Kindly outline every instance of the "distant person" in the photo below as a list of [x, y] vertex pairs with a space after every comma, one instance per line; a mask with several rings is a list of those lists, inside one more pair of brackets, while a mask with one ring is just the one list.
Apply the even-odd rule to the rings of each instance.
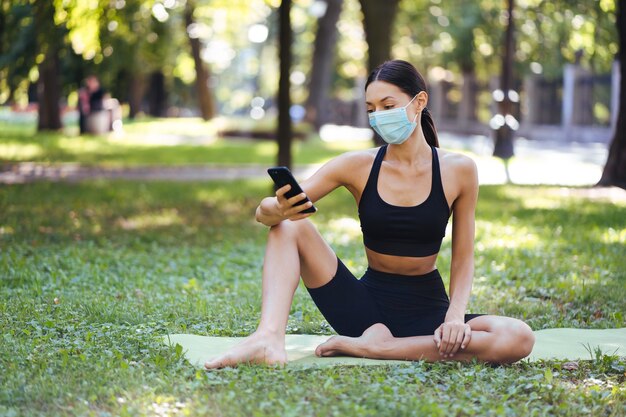
[[88, 133], [87, 122], [88, 117], [94, 112], [101, 111], [103, 108], [103, 103], [105, 92], [101, 86], [98, 78], [94, 75], [90, 75], [85, 79], [83, 87], [79, 91], [79, 126], [81, 134]]
[[[256, 331], [225, 355], [204, 364], [209, 369], [248, 363], [282, 364], [286, 362], [285, 332], [294, 293], [301, 277], [317, 307], [338, 334], [316, 348], [317, 356], [345, 355], [381, 359], [414, 360], [478, 360], [493, 363], [511, 363], [530, 355], [535, 336], [527, 324], [515, 318], [481, 314], [466, 314], [474, 275], [474, 230], [478, 185], [476, 165], [469, 157], [440, 149], [433, 120], [427, 108], [428, 96], [424, 79], [409, 62], [395, 60], [383, 63], [370, 74], [365, 86], [365, 96], [370, 125], [388, 143], [380, 148], [345, 153], [327, 163], [301, 185], [305, 193], [286, 199], [289, 185], [276, 190], [276, 196], [263, 199], [256, 211], [256, 220], [270, 227], [263, 269], [263, 291], [260, 323]], [[340, 260], [303, 211], [341, 185], [349, 190], [357, 203], [369, 269], [358, 280]], [[449, 298], [435, 262], [451, 215], [453, 215]], [[307, 196], [312, 202], [295, 205]]]
[[121, 127], [121, 112], [119, 102], [108, 94], [101, 86], [99, 79], [94, 75], [90, 75], [85, 80], [84, 86], [79, 91], [79, 98], [78, 102], [79, 112], [79, 128], [81, 134], [88, 133], [94, 133], [98, 134], [113, 130], [118, 126]]

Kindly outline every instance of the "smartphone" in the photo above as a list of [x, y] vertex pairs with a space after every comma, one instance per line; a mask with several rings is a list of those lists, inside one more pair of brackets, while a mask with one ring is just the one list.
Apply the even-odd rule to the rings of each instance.
[[[291, 185], [291, 189], [284, 195], [288, 198], [295, 196], [303, 192], [302, 189], [295, 179], [290, 171], [287, 167], [282, 166], [280, 167], [273, 167], [266, 170], [274, 182], [277, 188], [280, 188], [288, 184]], [[313, 213], [317, 211], [314, 205], [301, 211], [301, 213]], [[304, 204], [310, 200], [307, 197], [294, 205], [296, 206]]]

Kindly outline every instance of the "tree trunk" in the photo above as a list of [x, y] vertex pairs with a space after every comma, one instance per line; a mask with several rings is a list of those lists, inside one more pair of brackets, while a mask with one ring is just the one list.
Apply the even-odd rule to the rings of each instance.
[[292, 57], [291, 51], [292, 35], [290, 16], [291, 0], [282, 0], [279, 9], [279, 19], [280, 23], [279, 36], [279, 48], [280, 72], [278, 98], [278, 128], [277, 132], [278, 150], [278, 166], [284, 166], [291, 167], [292, 158], [291, 156], [292, 126], [290, 114], [291, 101], [290, 96], [290, 72]]
[[4, 0], [0, 0], [0, 55], [4, 55], [4, 38], [6, 29], [6, 25], [7, 13], [10, 9], [10, 4]]
[[[498, 102], [498, 113], [504, 117], [512, 114], [512, 104], [508, 92], [512, 89], [513, 73], [514, 35], [514, 23], [513, 16], [514, 0], [508, 0], [507, 16], [507, 24], [504, 41], [504, 51], [502, 65], [501, 79], [500, 88], [504, 95], [503, 99]], [[513, 130], [506, 121], [502, 126], [495, 131], [495, 144], [493, 154], [495, 156], [507, 160], [514, 155], [513, 140]]]
[[166, 115], [167, 99], [165, 84], [165, 77], [162, 71], [159, 70], [152, 73], [150, 77], [149, 90], [148, 92], [149, 102], [148, 106], [150, 115], [156, 117], [163, 117]]
[[59, 72], [59, 63], [58, 50], [50, 45], [44, 61], [39, 65], [38, 98], [38, 131], [51, 130], [60, 130], [62, 126], [59, 103], [60, 99]]
[[59, 36], [59, 30], [56, 26], [54, 20], [54, 6], [46, 2], [35, 2], [35, 16], [37, 24], [37, 36], [40, 47], [40, 52], [44, 54], [44, 60], [39, 64], [38, 97], [38, 131], [49, 130], [60, 130], [62, 126], [59, 103], [61, 98], [59, 63], [59, 52], [62, 41]]
[[[391, 58], [391, 37], [393, 30], [393, 24], [398, 10], [399, 0], [360, 0], [360, 3], [363, 15], [363, 23], [368, 50], [368, 75], [372, 71], [379, 65]], [[374, 132], [373, 140], [375, 146], [379, 146], [385, 143], [378, 134]]]
[[391, 55], [391, 37], [393, 30], [393, 24], [398, 10], [399, 0], [360, 0], [361, 7], [363, 15], [363, 22], [366, 40], [368, 47], [368, 68], [370, 73], [376, 66], [390, 59]]
[[464, 68], [462, 71], [462, 76], [463, 82], [461, 100], [458, 111], [457, 120], [462, 126], [467, 127], [476, 120], [477, 97], [475, 85], [476, 81], [475, 73], [473, 68]]
[[129, 118], [134, 119], [142, 110], [142, 102], [145, 88], [144, 81], [144, 77], [140, 73], [134, 72], [129, 75], [128, 83], [129, 85], [128, 99], [129, 107]]
[[618, 58], [620, 67], [620, 85], [619, 104], [618, 108], [612, 111], [618, 111], [617, 121], [613, 138], [609, 150], [607, 161], [604, 168], [603, 173], [598, 185], [607, 186], [611, 185], [620, 187], [626, 189], [626, 0], [617, 1], [616, 25], [618, 34], [619, 46]]
[[341, 11], [343, 0], [326, 0], [327, 7], [324, 15], [319, 18], [317, 32], [315, 39], [309, 87], [309, 94], [306, 105], [307, 115], [307, 120], [315, 125], [317, 131], [327, 121], [328, 97], [331, 84], [333, 71], [332, 66], [335, 55], [335, 47], [337, 36], [337, 24]]
[[193, 59], [195, 64], [196, 76], [196, 87], [201, 115], [204, 120], [211, 120], [215, 115], [215, 107], [208, 84], [210, 75], [208, 70], [201, 57], [201, 46], [199, 38], [190, 36], [188, 29], [194, 22], [193, 14], [195, 9], [195, 3], [188, 0], [185, 9], [185, 23], [187, 35], [189, 39]]

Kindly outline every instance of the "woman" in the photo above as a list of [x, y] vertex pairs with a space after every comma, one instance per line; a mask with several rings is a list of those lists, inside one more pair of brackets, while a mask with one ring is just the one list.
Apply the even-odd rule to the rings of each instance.
[[[284, 338], [292, 298], [301, 277], [315, 303], [338, 334], [316, 348], [317, 356], [347, 355], [370, 358], [410, 360], [477, 360], [494, 363], [510, 363], [530, 355], [534, 342], [533, 331], [523, 322], [513, 318], [490, 315], [465, 314], [472, 284], [474, 268], [474, 214], [478, 191], [476, 166], [471, 158], [439, 149], [436, 130], [426, 107], [428, 98], [424, 79], [409, 62], [397, 60], [386, 62], [373, 71], [366, 83], [366, 102], [371, 126], [389, 144], [380, 148], [346, 153], [330, 161], [301, 185], [304, 193], [289, 199], [284, 198], [289, 186], [277, 190], [275, 197], [265, 198], [256, 210], [256, 220], [270, 228], [263, 270], [262, 309], [260, 323], [256, 331], [225, 355], [204, 364], [209, 369], [248, 363], [284, 364], [287, 360]], [[302, 210], [340, 186], [346, 187], [353, 195], [358, 205], [369, 268], [361, 279], [356, 279], [337, 257]], [[452, 214], [452, 253], [449, 299], [435, 263], [450, 214]], [[306, 195], [312, 202], [296, 206]]]

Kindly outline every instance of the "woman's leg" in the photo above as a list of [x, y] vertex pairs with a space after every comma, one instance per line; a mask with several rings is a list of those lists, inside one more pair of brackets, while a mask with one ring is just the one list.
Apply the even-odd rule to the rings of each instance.
[[468, 361], [475, 358], [481, 361], [501, 364], [514, 362], [527, 356], [531, 353], [534, 342], [534, 334], [528, 325], [517, 319], [502, 316], [487, 315], [474, 318], [468, 321], [472, 331], [471, 341], [464, 350], [460, 350], [450, 358], [445, 358], [440, 355], [434, 341], [433, 335], [395, 338], [383, 324], [375, 324], [365, 331], [361, 337], [353, 338], [342, 336], [334, 336], [316, 349], [316, 355], [323, 356], [346, 355], [379, 359], [424, 360], [431, 362], [442, 360], [451, 360]]
[[256, 331], [226, 354], [204, 364], [206, 368], [217, 368], [235, 365], [241, 363], [256, 363], [279, 364], [286, 363], [287, 359], [285, 348], [285, 332], [294, 293], [299, 283], [300, 276], [307, 288], [316, 288], [327, 284], [333, 277], [337, 269], [337, 257], [331, 248], [323, 239], [315, 227], [308, 219], [294, 221], [287, 220], [270, 228], [264, 261], [262, 280], [262, 297], [261, 320]]

